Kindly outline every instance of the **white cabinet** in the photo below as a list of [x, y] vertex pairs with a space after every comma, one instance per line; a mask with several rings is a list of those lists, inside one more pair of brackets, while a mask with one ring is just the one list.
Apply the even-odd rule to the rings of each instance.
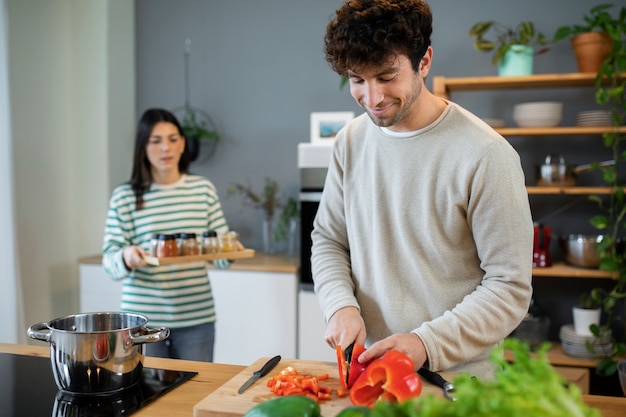
[[336, 356], [335, 351], [324, 341], [325, 322], [319, 304], [317, 295], [311, 290], [300, 290], [298, 297], [299, 301], [298, 328], [298, 359], [336, 362]]
[[297, 273], [246, 271], [231, 269], [229, 270], [210, 270], [209, 274], [214, 296], [217, 316], [214, 361], [218, 363], [249, 365], [261, 357], [280, 355], [286, 358], [296, 358], [297, 318], [297, 302], [298, 280]]
[[[210, 269], [208, 273], [213, 291], [217, 318], [214, 361], [218, 363], [249, 365], [261, 357], [280, 355], [286, 358], [297, 358], [296, 344], [298, 339], [298, 269], [288, 261], [276, 256], [257, 254], [253, 259], [238, 260], [229, 270], [218, 270]], [[119, 311], [121, 301], [122, 283], [111, 280], [105, 273], [98, 257], [98, 262], [80, 262], [80, 312], [107, 311]], [[314, 328], [307, 323], [300, 328], [301, 332], [309, 333]], [[319, 322], [316, 321], [315, 332], [319, 333]], [[317, 318], [321, 321], [321, 314], [317, 306]]]
[[121, 281], [114, 281], [106, 275], [102, 265], [98, 263], [79, 263], [80, 287], [80, 312], [113, 311], [119, 311], [121, 302], [122, 286]]

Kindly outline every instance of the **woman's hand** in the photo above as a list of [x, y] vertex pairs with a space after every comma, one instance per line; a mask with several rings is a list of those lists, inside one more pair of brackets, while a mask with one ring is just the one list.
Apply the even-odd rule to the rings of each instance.
[[148, 253], [139, 247], [135, 245], [124, 247], [122, 254], [125, 265], [130, 270], [146, 266], [147, 264], [143, 257], [148, 255]]

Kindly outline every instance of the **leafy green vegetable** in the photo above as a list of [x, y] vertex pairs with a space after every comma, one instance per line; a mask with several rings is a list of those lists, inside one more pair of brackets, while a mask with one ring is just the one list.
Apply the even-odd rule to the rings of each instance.
[[547, 359], [548, 343], [543, 345], [531, 356], [529, 345], [516, 339], [507, 339], [504, 343], [504, 349], [511, 351], [515, 359], [512, 363], [508, 363], [504, 358], [500, 349], [494, 349], [491, 353], [491, 360], [497, 368], [494, 380], [482, 380], [463, 374], [454, 379], [456, 402], [429, 394], [400, 403], [378, 402], [371, 411], [368, 417], [490, 417], [495, 416], [518, 417], [600, 417], [599, 411], [584, 405], [579, 387], [574, 384], [569, 384], [549, 363]]

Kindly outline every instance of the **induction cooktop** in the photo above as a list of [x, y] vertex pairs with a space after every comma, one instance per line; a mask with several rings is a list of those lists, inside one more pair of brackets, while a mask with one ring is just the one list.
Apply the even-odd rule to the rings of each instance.
[[0, 353], [0, 415], [9, 417], [70, 416], [98, 417], [103, 416], [127, 416], [193, 377], [198, 373], [149, 368], [143, 368], [141, 377], [138, 383], [115, 394], [86, 396], [73, 394], [58, 390], [53, 375], [49, 358], [4, 353]]

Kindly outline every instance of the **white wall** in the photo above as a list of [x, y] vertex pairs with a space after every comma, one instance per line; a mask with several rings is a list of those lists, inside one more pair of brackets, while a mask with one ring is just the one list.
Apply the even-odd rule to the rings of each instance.
[[15, 235], [12, 172], [12, 166], [10, 132], [9, 87], [8, 77], [7, 22], [6, 4], [5, 0], [0, 0], [0, 195], [5, 196], [0, 201], [0, 228], [6, 237], [0, 241], [0, 263], [2, 267], [3, 275], [0, 282], [3, 289], [0, 293], [0, 317], [10, 317], [14, 320], [0, 320], [0, 336], [8, 342], [15, 343], [19, 341], [20, 329], [23, 325], [21, 313], [21, 300], [14, 246]]
[[[128, 176], [132, 157], [128, 155], [124, 164], [110, 157], [112, 147], [131, 150], [135, 126], [134, 15], [134, 2], [123, 0], [6, 0], [8, 5], [10, 102], [13, 152], [18, 266], [21, 274], [23, 288], [26, 325], [78, 312], [78, 258], [99, 253], [108, 200], [112, 188]], [[4, 287], [7, 277], [0, 273], [0, 286]], [[131, 144], [122, 146], [124, 140]]]

